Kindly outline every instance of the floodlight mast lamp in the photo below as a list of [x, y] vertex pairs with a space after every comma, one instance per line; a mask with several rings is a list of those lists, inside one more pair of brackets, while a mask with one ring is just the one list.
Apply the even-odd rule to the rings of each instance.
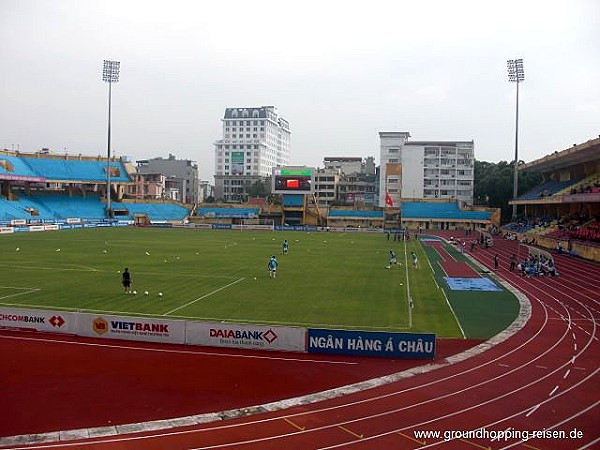
[[[513, 201], [516, 200], [518, 193], [518, 136], [519, 114], [519, 83], [524, 81], [523, 59], [516, 59], [514, 60], [508, 60], [507, 63], [509, 82], [516, 82], [516, 103], [515, 126], [515, 148], [514, 169], [513, 192]], [[512, 220], [515, 221], [517, 217], [517, 205], [513, 203]]]
[[111, 154], [111, 103], [112, 83], [115, 83], [119, 81], [120, 62], [114, 61], [104, 60], [102, 77], [103, 81], [108, 83], [109, 87], [108, 98], [108, 115], [107, 160], [106, 168], [107, 176], [106, 201], [107, 201], [106, 205], [107, 217], [112, 218], [111, 207], [111, 198], [110, 194], [111, 190], [110, 164]]

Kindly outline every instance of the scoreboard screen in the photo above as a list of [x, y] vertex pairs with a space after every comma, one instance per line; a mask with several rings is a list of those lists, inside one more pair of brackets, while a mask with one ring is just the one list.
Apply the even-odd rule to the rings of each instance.
[[279, 194], [312, 194], [314, 191], [314, 171], [312, 168], [302, 167], [287, 167], [283, 168], [273, 168], [272, 185], [272, 193]]

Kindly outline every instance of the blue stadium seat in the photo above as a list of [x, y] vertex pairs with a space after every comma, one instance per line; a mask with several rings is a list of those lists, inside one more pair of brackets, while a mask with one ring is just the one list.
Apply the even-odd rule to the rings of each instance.
[[197, 216], [201, 217], [210, 218], [256, 218], [259, 216], [260, 208], [234, 208], [216, 207], [212, 208], [208, 207], [206, 208], [197, 208]]
[[401, 205], [402, 218], [421, 219], [426, 219], [431, 218], [436, 219], [459, 220], [490, 220], [492, 212], [478, 211], [466, 211], [460, 210], [457, 202], [449, 203], [406, 202]]

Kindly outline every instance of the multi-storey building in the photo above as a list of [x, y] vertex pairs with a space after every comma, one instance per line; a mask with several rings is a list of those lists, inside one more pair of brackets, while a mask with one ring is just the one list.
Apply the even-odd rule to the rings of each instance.
[[375, 201], [375, 194], [377, 189], [376, 180], [376, 169], [374, 157], [368, 157], [364, 160], [360, 157], [325, 157], [324, 162], [324, 168], [317, 170], [315, 177], [315, 194], [320, 206], [333, 205], [349, 205], [358, 206], [373, 205]]
[[170, 199], [192, 204], [198, 202], [199, 194], [199, 190], [198, 167], [196, 161], [176, 159], [174, 155], [170, 154], [167, 160], [161, 157], [136, 161], [138, 173], [143, 175], [148, 174], [163, 174], [165, 177], [165, 187], [163, 193], [164, 197]]
[[266, 182], [271, 175], [273, 167], [289, 165], [290, 161], [290, 141], [291, 133], [288, 121], [281, 117], [274, 106], [262, 106], [243, 108], [226, 108], [222, 121], [223, 125], [222, 138], [215, 142], [215, 197], [218, 201], [237, 202], [246, 200], [249, 187], [255, 182], [260, 181]]
[[455, 199], [463, 202], [468, 205], [473, 205], [474, 175], [474, 141], [409, 141], [410, 134], [406, 132], [380, 132], [380, 154], [381, 158], [379, 188], [379, 206], [386, 206], [386, 195], [392, 200], [394, 206], [398, 205], [402, 199]]

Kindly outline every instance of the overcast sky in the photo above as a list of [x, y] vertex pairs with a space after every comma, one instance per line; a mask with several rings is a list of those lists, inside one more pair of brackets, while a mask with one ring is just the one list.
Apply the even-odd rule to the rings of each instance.
[[0, 148], [33, 152], [47, 146], [54, 152], [90, 155], [106, 154], [108, 85], [100, 80], [103, 59], [121, 61], [121, 81], [113, 86], [112, 147], [117, 155], [137, 159], [173, 155], [198, 161], [202, 179], [213, 182], [214, 162], [213, 142], [221, 137], [224, 108], [272, 105], [291, 123], [292, 164], [322, 166], [325, 156], [374, 156], [379, 163], [379, 131], [409, 131], [413, 140], [474, 140], [476, 159], [486, 161], [513, 160], [514, 150], [516, 84], [507, 82], [506, 59], [524, 58], [525, 80], [520, 86], [520, 159], [528, 161], [600, 135], [600, 0], [541, 0], [465, 1], [461, 0], [361, 1], [264, 1], [176, 1], [0, 0], [0, 52], [1, 60]]

